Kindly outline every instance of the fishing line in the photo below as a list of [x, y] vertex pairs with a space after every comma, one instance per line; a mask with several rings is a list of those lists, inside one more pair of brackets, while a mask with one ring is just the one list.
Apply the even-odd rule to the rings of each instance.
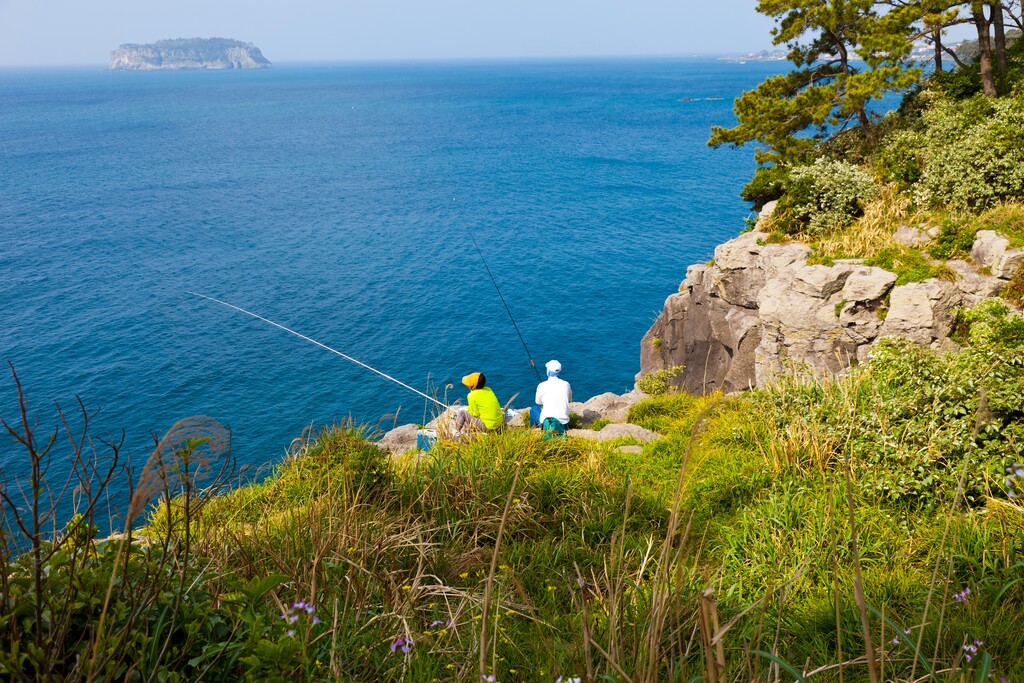
[[495, 289], [499, 296], [504, 307], [525, 350], [530, 361], [531, 366], [536, 374], [538, 381], [543, 381], [530, 352], [507, 303], [491, 271], [483, 254], [478, 245], [472, 232], [467, 231], [476, 250]]
[[235, 305], [198, 292], [189, 291], [188, 293], [223, 305], [243, 313], [274, 326], [335, 354], [359, 366], [369, 370], [429, 400], [442, 407], [448, 409], [447, 405], [430, 396], [371, 366], [311, 338], [273, 321]]

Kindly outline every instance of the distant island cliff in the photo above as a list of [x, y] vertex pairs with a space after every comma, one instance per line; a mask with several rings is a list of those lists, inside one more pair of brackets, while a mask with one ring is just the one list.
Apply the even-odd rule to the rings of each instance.
[[223, 38], [201, 38], [179, 39], [157, 41], [151, 44], [124, 44], [111, 52], [110, 70], [170, 70], [193, 69], [242, 69], [269, 68], [271, 64], [254, 44]]

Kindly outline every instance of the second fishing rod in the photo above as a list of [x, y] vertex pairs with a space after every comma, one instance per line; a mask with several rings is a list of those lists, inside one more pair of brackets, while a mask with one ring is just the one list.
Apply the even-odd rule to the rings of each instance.
[[543, 381], [530, 351], [510, 309], [491, 270], [483, 253], [477, 243], [473, 234], [470, 230], [468, 233], [472, 243], [478, 254], [491, 281], [522, 344], [532, 367], [539, 382]]

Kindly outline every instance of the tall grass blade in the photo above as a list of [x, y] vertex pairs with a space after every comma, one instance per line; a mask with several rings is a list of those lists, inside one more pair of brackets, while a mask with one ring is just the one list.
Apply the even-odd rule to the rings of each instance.
[[976, 683], [987, 683], [992, 663], [992, 656], [987, 652], [982, 654], [976, 673], [975, 680]]
[[934, 672], [927, 659], [918, 647], [916, 642], [902, 629], [888, 617], [872, 606], [868, 603], [867, 608], [872, 614], [881, 619], [891, 628], [893, 629], [897, 636], [915, 655], [927, 674], [932, 675]]
[[752, 650], [752, 654], [767, 659], [792, 676], [797, 683], [807, 683], [802, 674], [789, 663], [774, 654], [760, 650]]

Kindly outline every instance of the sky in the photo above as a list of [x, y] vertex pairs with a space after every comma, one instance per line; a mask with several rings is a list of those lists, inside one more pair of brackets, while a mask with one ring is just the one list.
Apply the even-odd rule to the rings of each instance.
[[771, 48], [770, 21], [754, 11], [756, 0], [467, 0], [119, 0], [0, 0], [0, 66], [100, 65], [108, 63], [110, 51], [123, 43], [146, 43], [168, 38], [224, 37], [255, 43], [271, 62], [404, 60], [741, 54]]

